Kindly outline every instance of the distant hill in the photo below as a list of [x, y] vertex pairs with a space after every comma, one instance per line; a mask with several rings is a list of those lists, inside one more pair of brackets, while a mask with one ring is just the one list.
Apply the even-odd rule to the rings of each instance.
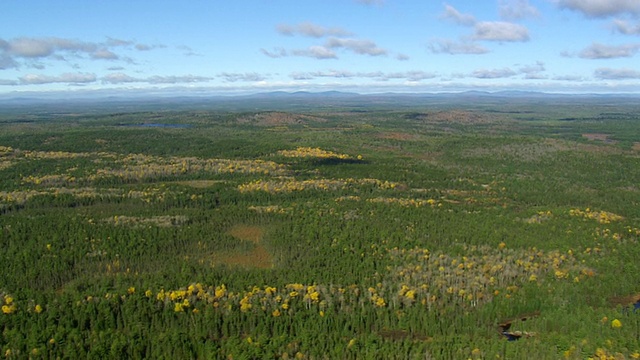
[[173, 110], [220, 110], [235, 111], [258, 110], [290, 111], [303, 110], [342, 109], [346, 111], [361, 111], [370, 109], [451, 106], [463, 107], [486, 106], [496, 107], [510, 105], [531, 104], [543, 102], [573, 104], [587, 103], [592, 104], [622, 104], [637, 103], [640, 98], [640, 94], [564, 94], [514, 90], [493, 92], [479, 91], [475, 90], [460, 92], [426, 93], [393, 93], [361, 94], [352, 92], [332, 91], [315, 92], [303, 91], [290, 92], [278, 91], [249, 94], [211, 94], [203, 90], [186, 93], [184, 89], [170, 89], [152, 93], [136, 91], [118, 91], [110, 90], [79, 92], [58, 92], [42, 93], [38, 92], [0, 95], [0, 110], [24, 112], [41, 112], [54, 111], [60, 113], [82, 110], [96, 112]]

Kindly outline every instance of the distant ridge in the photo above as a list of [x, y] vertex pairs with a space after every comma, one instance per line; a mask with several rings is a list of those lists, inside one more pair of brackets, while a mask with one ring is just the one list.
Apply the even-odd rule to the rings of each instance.
[[157, 90], [152, 92], [101, 90], [97, 91], [69, 92], [38, 92], [6, 94], [0, 96], [0, 110], [29, 111], [53, 111], [63, 113], [78, 110], [108, 112], [116, 110], [121, 111], [187, 110], [194, 109], [229, 110], [234, 111], [261, 110], [297, 111], [319, 109], [333, 109], [340, 108], [345, 110], [360, 111], [377, 108], [415, 108], [437, 106], [471, 107], [477, 105], [497, 107], [508, 105], [546, 102], [550, 104], [561, 103], [577, 105], [586, 103], [612, 104], [640, 104], [640, 94], [617, 93], [607, 94], [570, 94], [515, 90], [508, 90], [493, 92], [474, 90], [457, 92], [421, 93], [396, 93], [392, 92], [364, 94], [331, 90], [319, 92], [305, 91], [276, 91], [248, 94], [228, 93], [230, 94], [211, 93], [205, 89], [189, 90], [178, 88]]
[[317, 92], [301, 91], [292, 92], [280, 91], [272, 91], [274, 92], [255, 93], [257, 94], [247, 95], [249, 97], [258, 97], [262, 96], [273, 97], [334, 97], [357, 96], [363, 96], [362, 94], [350, 92], [332, 91]]

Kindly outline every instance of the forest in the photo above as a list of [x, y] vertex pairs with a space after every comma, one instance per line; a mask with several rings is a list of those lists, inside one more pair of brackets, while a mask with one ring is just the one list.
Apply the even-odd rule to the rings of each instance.
[[14, 107], [0, 111], [0, 355], [7, 359], [531, 359], [634, 359], [640, 359], [640, 107], [635, 101], [568, 102], [540, 99], [512, 102], [436, 102], [405, 106], [389, 104], [318, 104], [269, 109], [268, 101], [254, 109], [249, 98], [243, 107], [199, 106], [189, 103], [174, 110], [164, 107], [48, 108]]

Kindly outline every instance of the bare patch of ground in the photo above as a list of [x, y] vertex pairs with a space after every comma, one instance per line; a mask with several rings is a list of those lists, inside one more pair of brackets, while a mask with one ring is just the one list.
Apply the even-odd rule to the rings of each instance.
[[587, 139], [591, 141], [601, 141], [606, 143], [610, 143], [612, 144], [618, 142], [610, 139], [608, 134], [600, 133], [584, 133], [583, 132], [582, 137]]
[[241, 241], [247, 241], [254, 244], [253, 249], [247, 252], [219, 252], [213, 254], [212, 264], [221, 264], [251, 268], [267, 269], [272, 267], [272, 256], [261, 243], [265, 232], [264, 227], [248, 225], [237, 225], [230, 229], [227, 233]]
[[326, 122], [327, 120], [321, 117], [299, 114], [280, 112], [264, 112], [251, 115], [243, 116], [236, 119], [237, 123], [247, 123], [256, 125], [269, 126], [303, 124], [307, 124], [311, 122]]
[[214, 255], [214, 259], [213, 263], [220, 263], [233, 266], [238, 266], [246, 268], [250, 268], [267, 269], [272, 267], [272, 257], [263, 246], [259, 246], [249, 253], [236, 253], [220, 254]]
[[228, 234], [241, 240], [255, 242], [253, 243], [258, 243], [261, 241], [265, 231], [264, 228], [258, 226], [242, 225], [236, 225], [228, 231]]
[[640, 142], [634, 142], [633, 146], [632, 147], [633, 150], [636, 151], [640, 151]]
[[638, 294], [634, 294], [625, 296], [621, 296], [613, 297], [609, 299], [610, 304], [614, 306], [622, 306], [624, 307], [640, 303], [640, 293], [636, 293]]

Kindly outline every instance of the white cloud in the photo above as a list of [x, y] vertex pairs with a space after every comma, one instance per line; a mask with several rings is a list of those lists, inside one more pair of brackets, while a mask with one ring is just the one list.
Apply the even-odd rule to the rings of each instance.
[[450, 40], [438, 40], [429, 44], [428, 47], [432, 53], [442, 53], [454, 55], [463, 54], [485, 54], [489, 52], [489, 50], [482, 46], [475, 43], [469, 42], [457, 42]]
[[640, 79], [640, 71], [635, 70], [631, 69], [621, 69], [603, 68], [599, 68], [594, 71], [594, 77], [605, 80], [615, 80], [636, 79]]
[[384, 79], [404, 79], [411, 82], [418, 82], [423, 80], [435, 78], [437, 75], [434, 73], [414, 70], [416, 71], [397, 72], [387, 74], [382, 77]]
[[593, 43], [592, 45], [582, 50], [578, 55], [580, 58], [589, 59], [606, 59], [626, 57], [631, 57], [635, 55], [640, 48], [640, 44], [614, 45], [608, 45], [597, 43]]
[[119, 56], [111, 51], [106, 49], [99, 49], [92, 53], [91, 54], [91, 58], [95, 59], [112, 60], [116, 60], [120, 57]]
[[457, 24], [467, 26], [472, 26], [477, 22], [474, 16], [470, 14], [465, 14], [461, 13], [451, 5], [445, 4], [445, 11], [440, 16], [440, 18], [453, 21]]
[[59, 76], [54, 76], [39, 74], [28, 74], [23, 76], [19, 78], [21, 84], [34, 85], [57, 83], [80, 84], [96, 82], [96, 75], [89, 73], [66, 73]]
[[358, 54], [365, 55], [375, 56], [386, 55], [387, 51], [383, 49], [378, 47], [374, 42], [367, 40], [356, 39], [346, 38], [338, 38], [332, 37], [327, 40], [325, 46], [328, 48], [344, 48], [354, 52]]
[[615, 19], [613, 22], [614, 25], [614, 29], [620, 33], [627, 35], [640, 35], [640, 23], [639, 23], [635, 25], [631, 24], [627, 21], [620, 19]]
[[553, 80], [561, 81], [580, 82], [587, 80], [582, 76], [578, 75], [559, 75], [561, 76], [557, 76], [553, 77]]
[[47, 57], [57, 52], [65, 52], [76, 53], [80, 52], [85, 53], [93, 53], [97, 48], [96, 44], [67, 39], [57, 38], [33, 38], [23, 37], [21, 38], [14, 39], [8, 42], [8, 53], [16, 57], [33, 58], [38, 58]]
[[9, 43], [8, 42], [7, 52], [14, 56], [21, 57], [35, 58], [36, 57], [44, 57], [48, 56], [52, 54], [54, 50], [54, 46], [49, 42], [42, 40], [33, 39], [27, 38], [18, 38], [20, 39], [15, 39]]
[[518, 73], [508, 68], [503, 68], [501, 69], [482, 69], [474, 71], [471, 76], [476, 78], [485, 79], [489, 79], [506, 78], [514, 76]]
[[[213, 79], [209, 77], [189, 75], [184, 75], [182, 76], [153, 76], [144, 80], [151, 84], [169, 84], [190, 83], [207, 82]], [[246, 80], [249, 81], [258, 81], [256, 80]], [[251, 78], [248, 75], [247, 78]]]
[[296, 56], [300, 56], [309, 57], [317, 59], [337, 59], [337, 55], [334, 51], [323, 46], [312, 46], [307, 49], [301, 50], [300, 49], [296, 50], [292, 50], [292, 54]]
[[475, 24], [475, 33], [473, 37], [475, 40], [498, 41], [502, 41], [515, 42], [519, 41], [524, 42], [529, 40], [529, 36], [527, 28], [521, 25], [509, 22], [491, 21], [481, 22]]
[[418, 70], [386, 73], [380, 71], [372, 72], [354, 72], [346, 70], [328, 70], [326, 71], [304, 72], [294, 72], [290, 74], [290, 77], [295, 80], [311, 80], [317, 78], [334, 78], [345, 79], [360, 78], [375, 79], [381, 81], [385, 81], [401, 79], [411, 82], [418, 82], [427, 79], [435, 78], [437, 75], [433, 73]]
[[537, 8], [531, 5], [528, 0], [500, 0], [499, 5], [499, 13], [501, 18], [508, 20], [517, 20], [527, 18], [532, 18], [539, 17], [540, 13]]
[[137, 44], [135, 44], [134, 48], [139, 51], [150, 51], [155, 49], [166, 48], [166, 46], [161, 44], [157, 44], [151, 45], [139, 43]]
[[102, 77], [101, 81], [104, 83], [116, 84], [125, 83], [140, 82], [140, 80], [130, 76], [123, 73], [112, 73]]
[[518, 71], [522, 74], [524, 74], [526, 79], [543, 79], [547, 77], [541, 74], [546, 70], [544, 63], [542, 61], [538, 61], [534, 64], [521, 66]]
[[535, 80], [548, 79], [548, 76], [538, 73], [533, 73], [529, 74], [526, 74], [524, 78], [530, 80]]
[[528, 74], [540, 72], [545, 71], [545, 66], [543, 62], [539, 61], [538, 60], [535, 64], [522, 66], [519, 70], [522, 73]]
[[108, 37], [107, 38], [106, 45], [110, 47], [127, 46], [134, 44], [134, 42], [132, 41], [119, 39]]
[[287, 52], [284, 48], [280, 47], [278, 47], [273, 49], [273, 51], [269, 51], [265, 49], [261, 48], [260, 51], [265, 55], [272, 58], [278, 58], [285, 57], [289, 54]]
[[311, 80], [315, 78], [312, 74], [303, 72], [294, 72], [289, 75], [290, 77], [291, 78], [295, 80]]
[[235, 82], [239, 81], [248, 82], [253, 82], [262, 81], [266, 79], [266, 77], [260, 74], [254, 72], [248, 73], [231, 73], [224, 72], [217, 75], [222, 77], [224, 81], [229, 82]]
[[[313, 45], [305, 49], [301, 49], [287, 50], [281, 47], [276, 47], [271, 50], [267, 50], [261, 47], [260, 52], [266, 56], [273, 58], [279, 58], [291, 55], [309, 57], [317, 59], [337, 59], [338, 57], [334, 49], [340, 48], [357, 54], [374, 56], [387, 55], [387, 50], [378, 47], [373, 41], [362, 39], [344, 37], [352, 34], [351, 32], [339, 27], [325, 27], [308, 22], [295, 25], [280, 24], [275, 28], [280, 34], [289, 36], [298, 35], [315, 38], [327, 38], [323, 45]], [[404, 59], [402, 56], [398, 59]]]
[[406, 61], [410, 59], [410, 57], [409, 56], [405, 54], [400, 53], [396, 55], [396, 59], [400, 61]]
[[297, 35], [301, 35], [309, 37], [319, 38], [327, 36], [348, 36], [352, 34], [343, 28], [335, 27], [328, 28], [308, 22], [304, 22], [296, 25], [279, 24], [276, 29], [280, 34], [290, 36]]
[[153, 76], [146, 78], [136, 78], [123, 73], [112, 73], [100, 78], [103, 83], [113, 84], [134, 83], [164, 84], [172, 84], [189, 83], [206, 82], [212, 80], [212, 78], [192, 75], [176, 76]]
[[357, 54], [375, 56], [386, 55], [387, 51], [377, 46], [374, 42], [367, 40], [331, 37], [326, 41], [324, 45], [315, 45], [305, 49], [296, 49], [289, 52], [282, 48], [275, 48], [274, 51], [270, 51], [263, 49], [259, 50], [265, 55], [273, 58], [277, 58], [286, 56], [290, 53], [291, 55], [298, 56], [309, 57], [317, 59], [337, 59], [338, 57], [334, 49], [342, 48], [353, 52]]
[[202, 56], [202, 54], [195, 52], [191, 47], [184, 45], [180, 45], [176, 46], [176, 48], [182, 51], [184, 51], [184, 55], [187, 56]]
[[353, 73], [353, 72], [345, 70], [330, 70], [326, 71], [320, 71], [308, 73], [312, 76], [317, 77], [345, 78], [352, 78], [357, 76], [361, 77], [364, 75], [358, 75]]
[[557, 4], [561, 8], [567, 9], [580, 12], [586, 16], [596, 18], [601, 17], [605, 17], [622, 14], [640, 15], [640, 1], [636, 0], [557, 0]]
[[77, 64], [70, 63], [71, 59], [106, 60], [118, 60], [130, 63], [135, 63], [131, 58], [119, 55], [116, 51], [120, 48], [124, 47], [150, 50], [154, 48], [165, 47], [161, 45], [149, 46], [128, 41], [107, 37], [106, 42], [90, 42], [54, 37], [20, 37], [9, 40], [0, 39], [0, 69], [17, 68], [23, 65], [28, 67], [41, 69], [45, 67], [44, 63], [36, 61], [43, 59], [58, 61], [67, 61], [72, 68], [78, 68]]

